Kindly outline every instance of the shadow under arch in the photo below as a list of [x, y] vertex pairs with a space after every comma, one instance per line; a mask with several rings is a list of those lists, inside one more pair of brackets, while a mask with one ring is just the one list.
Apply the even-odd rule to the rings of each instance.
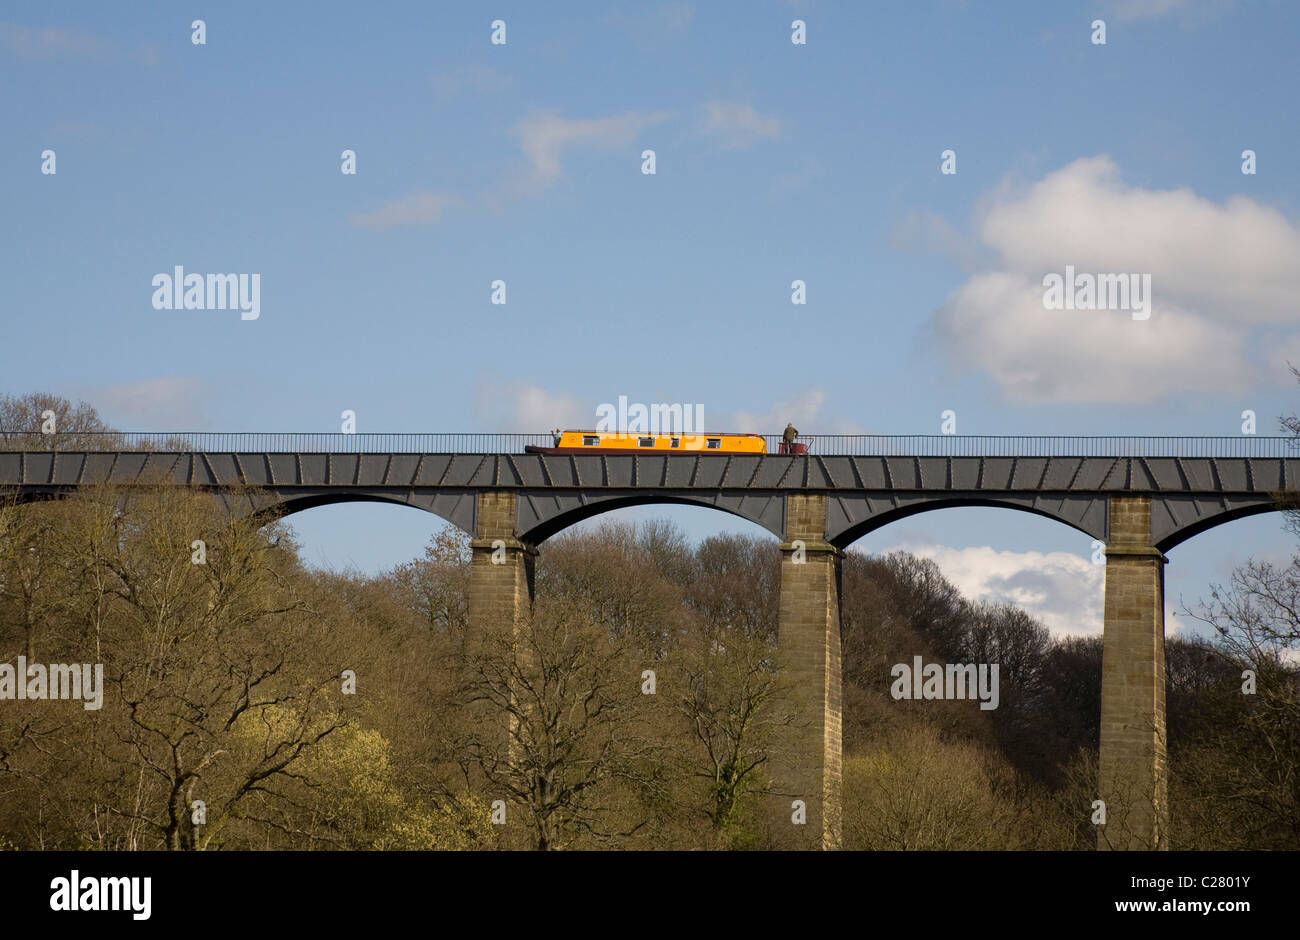
[[7, 503], [18, 506], [57, 501], [77, 493], [76, 488], [64, 490], [25, 491], [0, 490], [0, 504]]
[[1105, 541], [1108, 512], [1105, 497], [1071, 505], [1077, 511], [1069, 515], [1047, 508], [1015, 501], [987, 498], [972, 498], [965, 496], [959, 498], [938, 498], [922, 499], [910, 504], [890, 508], [854, 523], [838, 527], [828, 520], [828, 541], [839, 549], [846, 549], [854, 542], [877, 529], [909, 517], [934, 510], [960, 508], [985, 508], [1008, 509], [1041, 517], [1063, 524], [1095, 539]]
[[[553, 514], [536, 514], [536, 521], [521, 532], [518, 538], [533, 545], [538, 545], [567, 528], [586, 520], [610, 511], [645, 505], [678, 505], [716, 510], [745, 520], [761, 527], [780, 539], [784, 529], [784, 497], [727, 497], [715, 494], [712, 498], [697, 498], [660, 494], [628, 494], [591, 499], [575, 505], [561, 508]], [[531, 504], [536, 510], [536, 500]]]

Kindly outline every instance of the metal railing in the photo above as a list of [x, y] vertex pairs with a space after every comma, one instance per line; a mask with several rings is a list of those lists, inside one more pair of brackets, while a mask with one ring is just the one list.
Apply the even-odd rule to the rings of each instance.
[[112, 451], [254, 453], [523, 453], [526, 445], [553, 446], [552, 434], [469, 433], [365, 433], [349, 434], [338, 432], [313, 433], [291, 432], [109, 432], [53, 434], [25, 433], [0, 431], [0, 450], [59, 451]]
[[[152, 432], [42, 433], [0, 431], [0, 451], [82, 451], [299, 453], [523, 453], [526, 445], [553, 446], [550, 433], [384, 433]], [[952, 456], [1009, 457], [1205, 457], [1300, 458], [1300, 442], [1288, 437], [1059, 436], [856, 435], [800, 435], [799, 442], [808, 444], [810, 455], [897, 456], [941, 457]], [[766, 435], [768, 453], [776, 454], [782, 436]]]
[[[799, 441], [809, 444], [809, 454], [824, 455], [949, 457], [954, 456], [989, 457], [1243, 457], [1261, 458], [1300, 457], [1300, 442], [1290, 437], [1227, 436], [1217, 437], [1165, 436], [1084, 436], [833, 435], [829, 436], [800, 436]], [[768, 437], [768, 451], [775, 452], [780, 436]]]

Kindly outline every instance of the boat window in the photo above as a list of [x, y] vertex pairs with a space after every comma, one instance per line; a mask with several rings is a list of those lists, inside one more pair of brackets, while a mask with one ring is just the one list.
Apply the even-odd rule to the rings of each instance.
[[597, 446], [600, 442], [599, 436], [591, 435], [583, 435], [583, 446]]
[[721, 445], [721, 438], [708, 438], [706, 441], [706, 449], [720, 449]]
[[654, 437], [639, 437], [638, 442], [640, 447], [653, 447], [655, 443]]
[[672, 437], [670, 440], [670, 448], [678, 448], [680, 443], [680, 438]]

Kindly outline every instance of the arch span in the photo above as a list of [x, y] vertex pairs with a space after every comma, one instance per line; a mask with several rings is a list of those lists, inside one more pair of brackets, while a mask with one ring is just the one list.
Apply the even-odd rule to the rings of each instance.
[[[1159, 519], [1154, 511], [1158, 504], [1153, 499], [1153, 514], [1152, 525], [1155, 547], [1165, 553], [1191, 538], [1220, 525], [1261, 514], [1300, 508], [1285, 504], [1280, 499], [1266, 502], [1254, 501], [1239, 503], [1181, 524], [1172, 518]], [[1167, 505], [1163, 508], [1166, 514], [1172, 517], [1171, 507]]]
[[1108, 510], [1107, 499], [1103, 496], [1047, 498], [1035, 496], [995, 498], [962, 494], [937, 496], [903, 496], [888, 500], [855, 495], [837, 496], [828, 500], [827, 515], [827, 541], [839, 548], [846, 548], [858, 539], [883, 526], [920, 513], [947, 508], [981, 507], [1011, 509], [1036, 515], [1067, 525], [1095, 539], [1105, 540], [1107, 536]]
[[718, 492], [687, 496], [668, 492], [643, 491], [632, 493], [557, 493], [553, 491], [525, 491], [520, 493], [517, 506], [517, 528], [521, 540], [536, 545], [577, 523], [609, 511], [636, 506], [657, 504], [693, 506], [719, 510], [757, 524], [779, 538], [783, 537], [785, 517], [785, 500], [782, 494], [760, 495], [742, 495]]
[[419, 492], [404, 492], [391, 490], [371, 491], [359, 489], [322, 488], [318, 490], [289, 492], [273, 489], [266, 489], [238, 495], [233, 497], [244, 504], [242, 514], [251, 515], [263, 523], [317, 507], [349, 503], [377, 503], [412, 508], [430, 513], [473, 536], [476, 511], [474, 493], [443, 490]]

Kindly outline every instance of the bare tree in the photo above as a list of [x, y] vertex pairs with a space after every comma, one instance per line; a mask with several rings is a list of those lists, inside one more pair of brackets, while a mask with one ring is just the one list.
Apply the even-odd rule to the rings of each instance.
[[769, 764], [778, 748], [791, 746], [788, 732], [793, 726], [793, 717], [786, 707], [788, 687], [779, 679], [778, 650], [768, 638], [739, 630], [701, 630], [666, 660], [664, 685], [690, 743], [684, 757], [688, 775], [708, 786], [702, 809], [716, 835], [721, 837], [724, 845], [746, 844], [754, 835], [741, 825], [747, 810], [757, 810], [762, 797], [772, 792]]
[[15, 397], [0, 395], [0, 450], [21, 450], [38, 451], [59, 448], [70, 450], [108, 450], [121, 448], [122, 438], [102, 421], [94, 408], [84, 402], [74, 403], [60, 396], [44, 392]]
[[481, 639], [464, 661], [464, 680], [456, 698], [479, 719], [467, 724], [460, 746], [463, 761], [478, 768], [486, 782], [486, 795], [510, 802], [523, 817], [530, 847], [540, 850], [562, 849], [580, 840], [603, 844], [632, 835], [645, 821], [628, 820], [607, 802], [615, 783], [648, 784], [654, 779], [650, 767], [656, 750], [645, 723], [646, 702], [654, 697], [641, 695], [637, 652], [625, 638], [611, 632], [581, 605], [562, 601], [540, 604], [532, 620], [515, 630], [503, 629]]

